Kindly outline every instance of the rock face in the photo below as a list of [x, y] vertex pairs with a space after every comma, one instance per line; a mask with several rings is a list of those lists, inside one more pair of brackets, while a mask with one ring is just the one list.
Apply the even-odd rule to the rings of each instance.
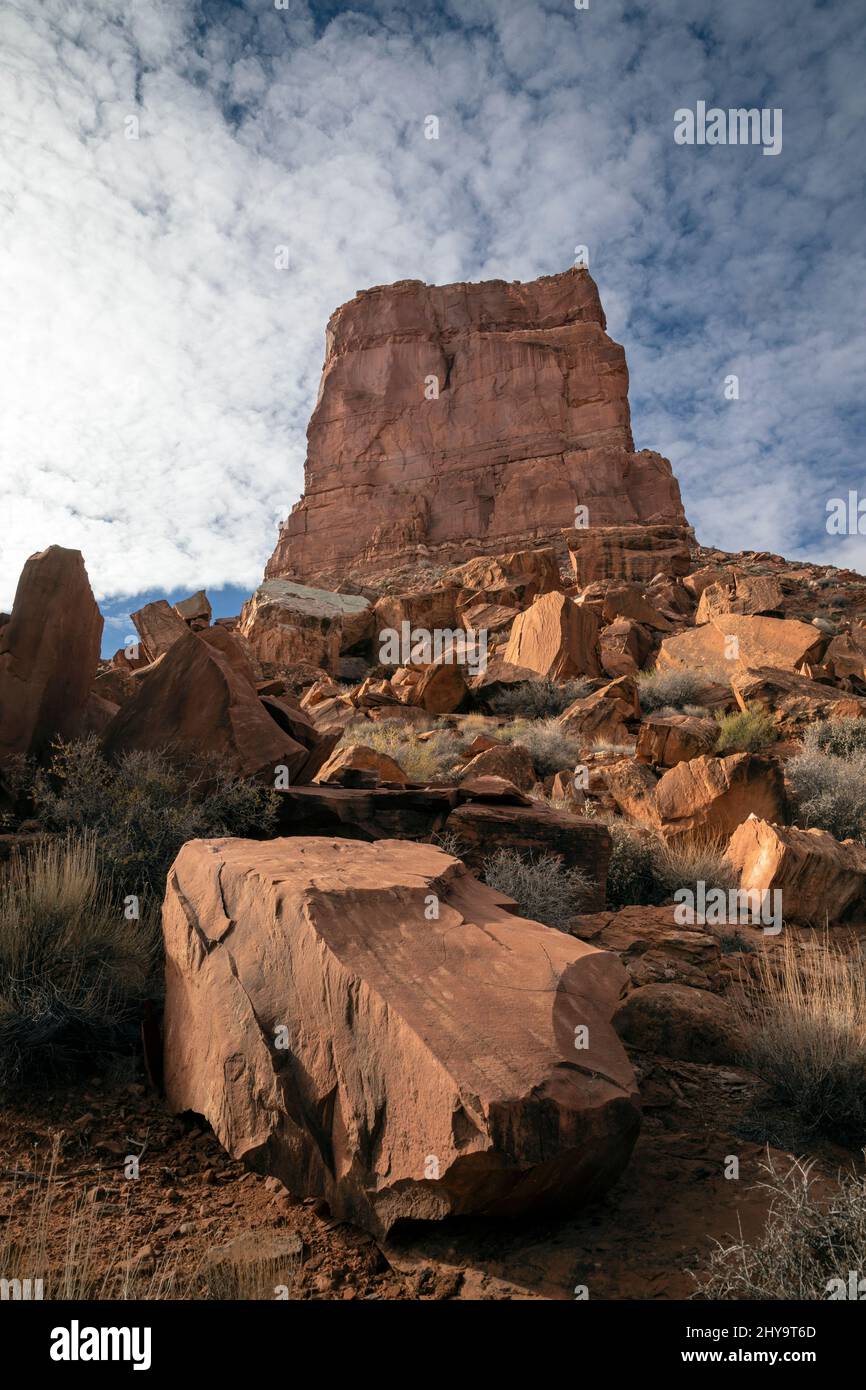
[[588, 608], [579, 606], [571, 598], [560, 593], [551, 592], [536, 598], [529, 608], [515, 619], [503, 656], [506, 663], [534, 673], [540, 677], [561, 681], [580, 676], [599, 676], [601, 672], [598, 651], [599, 624], [597, 616]]
[[[658, 574], [674, 577], [685, 576], [690, 568], [689, 529], [681, 516], [674, 524], [592, 524], [586, 527], [569, 529], [565, 534], [572, 569], [579, 583], [583, 585], [603, 580], [618, 580], [648, 582]], [[658, 480], [670, 466], [660, 455], [646, 453], [647, 468], [652, 468]], [[612, 517], [610, 523], [623, 519]]]
[[[430, 846], [303, 838], [262, 843], [239, 840], [189, 841], [169, 872], [163, 922], [167, 959], [165, 1029], [166, 1092], [172, 1109], [204, 1114], [229, 1152], [278, 1177], [293, 1193], [324, 1196], [335, 1215], [384, 1236], [402, 1219], [438, 1219], [467, 1212], [506, 1216], [574, 1203], [602, 1191], [618, 1176], [629, 1156], [639, 1125], [635, 1077], [610, 1023], [626, 975], [618, 960], [569, 936], [513, 915], [507, 901], [473, 877], [460, 862]], [[430, 919], [431, 893], [440, 915]]]
[[10, 618], [0, 629], [0, 761], [14, 754], [44, 755], [54, 737], [75, 737], [84, 730], [90, 693], [97, 671], [103, 620], [90, 587], [81, 552], [53, 546], [28, 558], [20, 577]]
[[862, 907], [866, 893], [866, 847], [853, 841], [839, 842], [825, 830], [777, 826], [757, 818], [749, 818], [736, 830], [725, 853], [739, 875], [740, 887], [749, 890], [780, 890], [785, 918], [812, 925], [832, 924], [844, 916], [855, 904]]
[[679, 762], [662, 776], [655, 790], [655, 802], [663, 833], [671, 837], [692, 832], [703, 832], [711, 836], [728, 836], [751, 815], [782, 822], [787, 810], [783, 776], [779, 768], [769, 760], [750, 753], [740, 752], [727, 757], [699, 756], [688, 761]]
[[335, 312], [328, 325], [325, 362], [317, 405], [309, 426], [304, 495], [284, 525], [265, 577], [291, 576], [309, 583], [340, 584], [348, 571], [375, 576], [385, 567], [426, 559], [442, 565], [559, 539], [562, 529], [575, 525], [575, 507], [586, 506], [591, 527], [657, 522], [685, 525], [679, 491], [668, 462], [655, 453], [634, 451], [627, 394], [628, 376], [623, 349], [609, 338], [596, 286], [586, 270], [575, 269], [529, 283], [492, 282], [431, 287], [414, 280], [366, 290]]

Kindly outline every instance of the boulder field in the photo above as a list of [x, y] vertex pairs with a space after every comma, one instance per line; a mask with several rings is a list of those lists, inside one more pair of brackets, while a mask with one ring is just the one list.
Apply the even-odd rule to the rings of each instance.
[[[632, 441], [624, 351], [610, 339], [590, 275], [577, 270], [531, 283], [428, 287], [412, 280], [363, 292], [331, 317], [320, 396], [310, 424], [304, 495], [283, 527], [263, 580], [236, 617], [214, 617], [206, 593], [148, 603], [130, 615], [138, 640], [101, 661], [102, 620], [80, 553], [54, 545], [26, 560], [10, 614], [0, 614], [0, 812], [21, 822], [20, 762], [49, 763], [54, 741], [93, 736], [108, 759], [152, 751], [185, 766], [203, 758], [279, 792], [277, 839], [189, 841], [169, 871], [163, 913], [166, 958], [165, 1069], [169, 1106], [204, 1116], [230, 1154], [383, 1239], [404, 1221], [570, 1210], [611, 1186], [628, 1162], [641, 1120], [636, 1082], [625, 1050], [702, 1066], [735, 1066], [744, 1052], [727, 992], [767, 946], [758, 924], [744, 923], [749, 949], [706, 915], [685, 925], [671, 915], [673, 893], [626, 902], [614, 859], [626, 841], [684, 869], [694, 844], [711, 850], [732, 893], [780, 894], [786, 931], [857, 927], [866, 912], [865, 847], [808, 822], [793, 763], [816, 723], [866, 718], [866, 579], [852, 571], [755, 552], [732, 555], [697, 544], [668, 462]], [[494, 850], [568, 870], [575, 913], [561, 932], [519, 915], [516, 903], [482, 882]]]

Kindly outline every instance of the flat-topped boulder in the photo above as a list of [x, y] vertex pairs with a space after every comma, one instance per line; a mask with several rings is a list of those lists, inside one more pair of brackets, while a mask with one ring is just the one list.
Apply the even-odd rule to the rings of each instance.
[[773, 667], [794, 672], [806, 663], [820, 660], [827, 638], [812, 625], [795, 620], [727, 612], [710, 618], [705, 624], [662, 639], [656, 663], [658, 670], [685, 669], [717, 678], [731, 677], [749, 667]]
[[334, 1215], [385, 1237], [400, 1222], [472, 1214], [506, 1217], [572, 1207], [603, 1192], [621, 1174], [640, 1127], [638, 1097], [633, 1071], [610, 1023], [626, 974], [616, 958], [566, 934], [516, 916], [510, 901], [477, 880], [460, 862], [432, 846], [301, 838], [264, 842], [225, 839], [187, 842], [169, 872], [162, 922], [166, 949], [165, 1086], [170, 1108], [204, 1115], [228, 1153], [281, 1180], [292, 1193], [325, 1198]]
[[260, 661], [280, 668], [301, 661], [311, 662], [327, 671], [335, 671], [342, 650], [363, 639], [372, 622], [370, 603], [366, 598], [314, 588], [285, 579], [270, 579], [261, 584], [241, 611], [240, 631], [249, 642]]

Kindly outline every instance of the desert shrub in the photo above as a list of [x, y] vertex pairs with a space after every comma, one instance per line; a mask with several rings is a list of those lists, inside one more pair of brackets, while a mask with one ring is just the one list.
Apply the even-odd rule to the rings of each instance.
[[156, 942], [155, 908], [130, 921], [103, 873], [92, 835], [52, 841], [14, 859], [0, 878], [0, 1085], [39, 1081], [86, 1059], [92, 1065], [94, 1050], [109, 1049], [123, 1038], [146, 990]]
[[37, 771], [36, 761], [20, 753], [8, 756], [0, 769], [0, 828], [14, 827], [22, 815], [27, 814], [32, 803], [32, 790]]
[[778, 732], [772, 713], [761, 705], [751, 705], [747, 709], [718, 716], [719, 730], [715, 751], [722, 755], [738, 752], [756, 752], [767, 747], [776, 740]]
[[854, 758], [859, 754], [866, 752], [866, 719], [844, 718], [837, 720], [823, 720], [811, 725], [806, 731], [803, 742], [804, 750], [844, 758]]
[[510, 687], [503, 688], [491, 697], [488, 703], [494, 713], [502, 716], [531, 719], [544, 719], [559, 715], [576, 700], [585, 697], [591, 690], [590, 682], [583, 680], [573, 680], [557, 683], [549, 679], [521, 681]]
[[591, 887], [589, 880], [579, 869], [565, 867], [556, 855], [547, 854], [536, 857], [509, 849], [500, 849], [484, 861], [483, 870], [484, 880], [492, 887], [514, 899], [525, 917], [562, 930], [567, 930], [571, 920], [579, 911]]
[[862, 1147], [866, 1142], [866, 980], [862, 960], [849, 957], [826, 938], [806, 942], [799, 949], [795, 939], [786, 935], [776, 950], [758, 956], [755, 987], [739, 997], [737, 1010], [748, 1053], [748, 1066], [767, 1083], [773, 1101], [795, 1118], [802, 1134], [820, 1133], [840, 1142]]
[[805, 826], [826, 829], [838, 839], [866, 839], [866, 750], [857, 750], [845, 756], [822, 750], [806, 739], [803, 751], [787, 763], [786, 770], [797, 806], [798, 818]]
[[393, 758], [412, 782], [428, 782], [452, 780], [452, 770], [459, 761], [462, 742], [452, 728], [433, 728], [431, 737], [418, 741], [419, 727], [403, 720], [390, 719], [379, 721], [366, 721], [351, 724], [344, 732], [341, 743], [347, 745], [359, 742]]
[[657, 868], [660, 845], [655, 836], [640, 833], [623, 820], [611, 820], [609, 825], [612, 841], [612, 850], [607, 877], [607, 900], [610, 906], [617, 908], [630, 905], [659, 905], [664, 901], [666, 893], [658, 878]]
[[446, 830], [432, 834], [430, 841], [432, 845], [455, 858], [461, 859], [466, 851], [466, 843], [457, 832]]
[[644, 713], [649, 713], [669, 707], [675, 710], [682, 710], [685, 705], [695, 704], [699, 695], [707, 684], [707, 678], [689, 670], [669, 670], [659, 671], [654, 669], [638, 674], [640, 706]]
[[764, 1230], [753, 1243], [741, 1238], [725, 1246], [717, 1242], [703, 1276], [695, 1276], [697, 1289], [693, 1297], [710, 1300], [823, 1300], [847, 1295], [850, 1271], [862, 1271], [866, 1257], [866, 1177], [842, 1173], [833, 1193], [820, 1193], [811, 1163], [793, 1159], [787, 1171], [781, 1171], [770, 1154], [762, 1168], [767, 1177], [756, 1186], [770, 1192], [770, 1204]]
[[726, 890], [737, 885], [736, 875], [724, 856], [725, 842], [706, 837], [684, 836], [668, 843], [649, 831], [640, 832], [623, 820], [612, 820], [609, 825], [613, 844], [607, 883], [607, 898], [611, 906], [644, 905], [660, 905], [670, 900], [678, 888], [693, 887], [701, 880], [708, 890], [719, 887]]
[[519, 720], [499, 730], [498, 737], [505, 742], [520, 744], [529, 754], [537, 773], [542, 776], [574, 766], [580, 759], [581, 744], [579, 738], [569, 733], [557, 719], [551, 718], [534, 722]]
[[273, 833], [280, 800], [276, 792], [226, 772], [216, 759], [202, 760], [194, 766], [180, 771], [159, 753], [136, 751], [125, 754], [113, 765], [103, 755], [96, 737], [80, 741], [56, 744], [48, 771], [37, 778], [34, 790], [34, 809], [41, 822], [51, 829], [92, 833], [98, 858], [120, 894], [143, 892], [162, 896], [166, 872], [181, 846], [189, 839], [224, 835], [257, 836]]

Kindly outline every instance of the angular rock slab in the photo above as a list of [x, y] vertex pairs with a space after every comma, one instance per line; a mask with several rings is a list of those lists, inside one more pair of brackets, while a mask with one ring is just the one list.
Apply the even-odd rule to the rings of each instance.
[[[334, 1214], [385, 1236], [398, 1221], [474, 1213], [508, 1216], [543, 1208], [570, 1207], [610, 1186], [626, 1164], [639, 1128], [638, 1092], [630, 1065], [610, 1022], [626, 977], [620, 962], [574, 938], [514, 915], [510, 901], [481, 883], [458, 861], [432, 846], [385, 840], [372, 844], [313, 837], [258, 842], [230, 839], [187, 842], [169, 872], [163, 919], [166, 954], [165, 1070], [170, 1108], [203, 1114], [230, 1154], [280, 1178], [292, 1192], [326, 1197]], [[574, 1030], [586, 1025], [589, 1046], [577, 1050]], [[439, 903], [439, 920], [427, 920], [432, 894]]]

